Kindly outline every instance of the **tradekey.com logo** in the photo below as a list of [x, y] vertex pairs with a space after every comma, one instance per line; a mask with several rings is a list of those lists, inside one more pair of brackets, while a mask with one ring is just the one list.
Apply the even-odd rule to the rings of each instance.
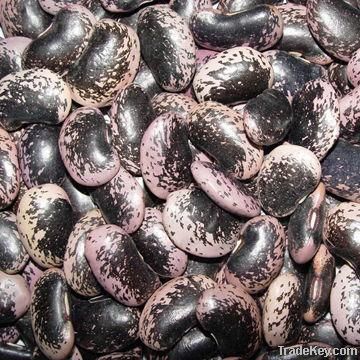
[[[339, 348], [327, 347], [328, 346], [311, 345], [307, 344], [306, 346], [299, 345], [288, 347], [283, 346], [279, 346], [279, 352], [281, 356], [287, 356], [291, 358], [291, 359], [299, 357], [299, 358], [314, 357], [321, 357], [325, 358], [334, 359], [339, 356], [358, 356], [358, 349], [350, 347]], [[359, 353], [360, 356], [360, 350]]]

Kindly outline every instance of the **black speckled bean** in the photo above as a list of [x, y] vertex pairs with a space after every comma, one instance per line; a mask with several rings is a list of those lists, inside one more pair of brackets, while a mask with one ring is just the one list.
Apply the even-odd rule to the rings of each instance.
[[288, 100], [284, 94], [277, 90], [273, 89], [267, 89], [261, 94], [247, 102], [243, 110], [244, 126], [247, 135], [253, 143], [260, 145], [273, 145], [283, 140], [287, 134], [292, 124], [293, 117], [291, 107]]
[[28, 188], [47, 183], [53, 183], [60, 185], [64, 180], [66, 175], [66, 171], [59, 152], [58, 141], [60, 131], [60, 127], [49, 126], [42, 124], [34, 124], [29, 126], [25, 129], [21, 138], [18, 144], [19, 162], [22, 177], [25, 183]]
[[274, 75], [274, 79], [272, 88], [281, 91], [291, 101], [294, 95], [309, 81], [325, 76], [326, 70], [319, 65], [311, 63], [299, 57], [290, 54], [284, 51], [276, 50], [271, 50], [264, 53], [264, 54], [272, 67]]
[[12, 204], [16, 198], [19, 193], [20, 187], [20, 175], [18, 157], [16, 146], [8, 132], [1, 128], [0, 129], [0, 209], [6, 208]]
[[252, 177], [259, 171], [263, 158], [263, 150], [249, 141], [245, 133], [243, 119], [237, 112], [224, 105], [213, 102], [203, 102], [193, 109], [189, 116], [189, 136], [193, 145], [206, 152], [216, 160], [218, 164], [224, 171], [228, 172], [239, 179], [248, 179]]
[[166, 232], [177, 247], [193, 255], [207, 258], [220, 257], [232, 251], [236, 244], [242, 224], [239, 220], [220, 208], [214, 203], [199, 189], [195, 189], [189, 190], [180, 190], [172, 193], [168, 196], [163, 215], [163, 222]]
[[319, 46], [312, 36], [307, 23], [306, 14], [306, 6], [293, 4], [292, 1], [286, 4], [278, 6], [277, 8], [280, 12], [284, 23], [283, 35], [280, 41], [277, 45], [278, 49], [299, 54], [307, 60], [318, 64], [325, 65], [332, 62], [332, 58], [323, 51]]
[[104, 8], [108, 11], [114, 13], [126, 13], [133, 12], [144, 4], [145, 4], [153, 1], [151, 0], [100, 0], [101, 3]]
[[7, 324], [13, 322], [19, 318], [26, 313], [30, 305], [30, 292], [28, 287], [24, 279], [19, 275], [10, 275], [0, 271], [0, 324]]
[[159, 5], [155, 6], [149, 6], [141, 11], [138, 22], [138, 31], [141, 47], [141, 52], [144, 59], [151, 70], [157, 82], [164, 90], [177, 92], [186, 88], [190, 83], [195, 71], [195, 43], [191, 32], [186, 22], [182, 17], [165, 5]]
[[206, 276], [200, 275], [185, 277], [178, 277], [166, 283], [154, 293], [147, 302], [141, 315], [139, 327], [140, 327], [140, 338], [145, 345], [154, 350], [165, 350], [169, 349], [179, 341], [185, 333], [197, 324], [196, 315], [196, 306], [198, 299], [203, 291], [215, 286], [215, 282]]
[[63, 267], [65, 276], [68, 284], [77, 294], [84, 296], [95, 296], [101, 294], [101, 288], [95, 278], [85, 257], [85, 245], [88, 233], [100, 226], [105, 224], [105, 221], [102, 217], [100, 211], [95, 209], [91, 210], [76, 223], [69, 237], [64, 257], [64, 262]]
[[43, 123], [55, 125], [63, 121], [70, 112], [71, 102], [70, 91], [64, 81], [57, 75], [51, 71], [46, 69], [29, 69], [10, 74], [0, 80], [0, 124], [6, 129], [10, 131], [15, 130], [25, 124], [34, 123]]
[[46, 68], [60, 74], [62, 74], [79, 58], [86, 47], [91, 36], [92, 28], [96, 21], [94, 17], [90, 11], [84, 7], [79, 5], [68, 5], [65, 9], [61, 9], [54, 18], [51, 25], [38, 37], [28, 46], [23, 54], [23, 63], [26, 68]]
[[226, 264], [224, 269], [227, 282], [245, 289], [248, 293], [253, 294], [265, 290], [278, 275], [283, 265], [285, 249], [285, 234], [284, 229], [277, 219], [270, 216], [259, 216], [248, 221], [243, 227], [240, 241], [234, 252], [230, 256]]
[[108, 182], [104, 185], [98, 187], [91, 193], [91, 197], [98, 206], [107, 222], [121, 227], [126, 233], [132, 233], [139, 228], [144, 218], [145, 208], [144, 192], [140, 185], [132, 175], [123, 168], [120, 168], [119, 172]]
[[60, 133], [59, 142], [60, 153], [65, 166], [72, 178], [78, 183], [85, 186], [97, 186], [102, 185], [109, 181], [118, 173], [120, 166], [120, 161], [109, 137], [110, 130], [102, 113], [97, 108], [85, 107], [76, 110], [68, 117], [63, 125]]
[[217, 274], [222, 268], [223, 264], [227, 257], [213, 258], [205, 258], [197, 257], [189, 254], [188, 258], [188, 262], [186, 270], [184, 275], [188, 276], [189, 275], [204, 275], [214, 280], [215, 280]]
[[108, 105], [119, 90], [132, 82], [138, 69], [140, 58], [139, 40], [134, 30], [127, 26], [110, 19], [103, 19], [96, 23], [86, 48], [78, 60], [71, 67], [65, 79], [71, 90], [73, 99], [81, 105], [101, 107]]
[[316, 323], [319, 319], [325, 315], [328, 310], [330, 298], [330, 293], [335, 274], [335, 259], [327, 249], [325, 245], [321, 245], [313, 259], [308, 273], [306, 281], [305, 297], [304, 320], [310, 323]]
[[281, 15], [276, 7], [267, 5], [260, 5], [243, 11], [234, 13], [223, 13], [218, 10], [209, 8], [196, 12], [191, 19], [190, 27], [194, 35], [195, 41], [200, 45], [205, 48], [216, 50], [224, 50], [238, 46], [247, 46], [260, 51], [268, 49], [274, 46], [280, 39], [282, 35], [283, 23]]
[[143, 60], [140, 61], [139, 69], [133, 82], [135, 84], [136, 84], [140, 85], [150, 98], [154, 97], [157, 94], [159, 94], [163, 91], [156, 81], [153, 74], [149, 68]]
[[311, 260], [317, 251], [322, 241], [322, 234], [325, 217], [326, 208], [325, 205], [325, 187], [321, 182], [316, 189], [300, 204], [290, 218], [288, 225], [288, 247], [293, 260], [299, 264], [304, 264]]
[[278, 5], [282, 4], [285, 0], [220, 0], [218, 6], [218, 8], [224, 12], [231, 12], [231, 13], [245, 10], [250, 9], [256, 6], [265, 4], [270, 5]]
[[113, 144], [118, 153], [121, 162], [126, 169], [135, 175], [140, 175], [140, 146], [142, 137], [149, 124], [154, 120], [155, 116], [149, 95], [144, 91], [140, 85], [132, 84], [124, 87], [119, 91], [114, 100], [109, 114], [111, 121], [112, 134]]
[[250, 358], [258, 349], [260, 345], [261, 335], [261, 319], [260, 312], [254, 299], [243, 289], [232, 285], [217, 285], [216, 287], [205, 290], [198, 301], [196, 308], [196, 312], [197, 318], [204, 329], [211, 333], [217, 342], [219, 351], [225, 359], [233, 356], [240, 356], [245, 359]]
[[[342, 0], [307, 0], [307, 20], [310, 31], [319, 44], [328, 52], [337, 58], [344, 61], [349, 61], [352, 53], [360, 47], [360, 39], [358, 35], [360, 31], [360, 9], [354, 7]], [[337, 26], [334, 26], [334, 19], [337, 19]]]
[[108, 297], [102, 296], [88, 300], [82, 300], [74, 302], [72, 308], [72, 315], [74, 326], [76, 333], [76, 343], [83, 348], [98, 353], [107, 353], [125, 349], [136, 341], [138, 337], [140, 311], [136, 308], [127, 307]]
[[158, 274], [163, 277], [169, 277], [171, 278], [179, 276], [183, 274], [187, 266], [187, 254], [175, 246], [170, 239], [165, 231], [162, 221], [162, 214], [158, 209], [152, 208], [145, 208], [145, 216], [140, 228], [132, 235], [133, 239], [140, 253], [143, 257], [146, 263]]
[[333, 254], [341, 258], [352, 266], [358, 275], [360, 275], [360, 235], [359, 237], [360, 229], [360, 204], [352, 202], [343, 202], [329, 210], [327, 217], [327, 221], [324, 230], [324, 242]]
[[171, 192], [187, 187], [192, 181], [190, 166], [192, 160], [192, 156], [188, 141], [188, 132], [185, 120], [175, 113], [170, 112], [159, 116], [152, 122], [145, 132], [141, 142], [140, 155], [140, 166], [144, 182], [153, 194], [162, 199], [166, 199]]
[[211, 8], [212, 6], [212, 1], [210, 0], [171, 0], [169, 4], [170, 8], [176, 12], [182, 17], [189, 23], [192, 16], [198, 11], [204, 9]]
[[51, 360], [60, 360], [65, 358], [71, 353], [74, 343], [74, 331], [70, 316], [70, 297], [65, 277], [62, 271], [58, 269], [49, 269], [42, 274], [37, 282], [32, 294], [31, 305], [31, 320], [36, 342], [43, 353]]
[[15, 36], [23, 36], [31, 38], [35, 38], [43, 32], [51, 23], [51, 16], [42, 10], [37, 0], [26, 0], [22, 1], [12, 0], [2, 0], [0, 3], [0, 24], [6, 37]]
[[339, 136], [340, 126], [340, 114], [338, 98], [333, 88], [328, 81], [321, 79], [308, 81], [301, 90], [294, 97], [292, 103], [294, 117], [289, 135], [289, 142], [293, 144], [302, 146], [312, 151], [321, 161], [334, 144]]
[[354, 345], [360, 345], [360, 332], [358, 318], [359, 318], [360, 302], [360, 281], [354, 270], [353, 270], [347, 265], [343, 265], [336, 276], [331, 290], [330, 301], [330, 305], [331, 317], [335, 327], [340, 336], [348, 343]]
[[0, 270], [9, 274], [14, 274], [20, 272], [24, 267], [29, 260], [29, 256], [26, 251], [26, 250], [21, 241], [20, 235], [17, 228], [16, 219], [16, 215], [9, 211], [2, 211], [0, 214]]
[[20, 202], [17, 217], [17, 223], [19, 232], [23, 243], [29, 254], [34, 261], [41, 266], [48, 268], [62, 266], [67, 240], [72, 228], [73, 223], [72, 214], [72, 208], [68, 197], [64, 190], [58, 186], [53, 184], [44, 184], [30, 189], [25, 193]]
[[18, 340], [20, 336], [20, 334], [16, 327], [17, 326], [0, 326], [0, 343], [16, 343]]
[[319, 162], [315, 155], [309, 150], [296, 145], [285, 144], [279, 146], [270, 152], [262, 165], [257, 182], [259, 200], [264, 210], [274, 216], [281, 217], [287, 216], [294, 212], [297, 207], [317, 186], [320, 180], [321, 172], [321, 167]]
[[138, 306], [144, 304], [154, 291], [161, 285], [158, 277], [146, 264], [137, 249], [132, 239], [121, 228], [114, 225], [103, 225], [91, 231], [88, 235], [85, 247], [85, 255], [96, 278], [103, 288], [113, 296], [118, 301], [123, 304], [130, 306]]
[[209, 100], [216, 101], [226, 104], [234, 104], [247, 101], [273, 85], [274, 75], [271, 65], [263, 54], [253, 49], [246, 47], [237, 47], [223, 51], [215, 55], [198, 69], [193, 81], [193, 86], [197, 99], [201, 102]]
[[278, 276], [271, 284], [267, 292], [264, 305], [262, 322], [265, 341], [271, 347], [290, 345], [296, 342], [300, 334], [303, 309], [303, 291], [300, 279], [294, 274], [289, 273]]
[[327, 191], [342, 198], [360, 203], [360, 174], [359, 170], [360, 166], [360, 147], [352, 144], [340, 138], [332, 150], [322, 162], [322, 181], [324, 182]]

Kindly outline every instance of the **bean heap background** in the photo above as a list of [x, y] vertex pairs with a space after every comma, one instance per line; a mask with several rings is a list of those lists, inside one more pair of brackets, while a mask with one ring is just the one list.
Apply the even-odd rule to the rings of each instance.
[[[360, 4], [358, 0], [222, 0], [171, 0], [169, 4], [138, 0], [0, 0], [0, 261], [0, 359], [103, 360], [157, 359], [161, 360], [284, 359], [277, 346], [333, 348], [360, 346]], [[336, 359], [359, 359], [356, 355]], [[298, 354], [286, 359], [299, 359]]]

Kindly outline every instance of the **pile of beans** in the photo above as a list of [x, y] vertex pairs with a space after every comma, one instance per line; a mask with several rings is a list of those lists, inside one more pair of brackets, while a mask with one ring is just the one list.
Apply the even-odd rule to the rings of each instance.
[[[50, 359], [119, 360], [324, 359], [323, 352], [312, 356], [284, 355], [284, 350], [350, 348], [360, 347], [360, 0], [201, 0], [37, 0], [0, 0], [0, 175], [0, 360]], [[360, 358], [350, 354], [336, 359], [353, 360]]]

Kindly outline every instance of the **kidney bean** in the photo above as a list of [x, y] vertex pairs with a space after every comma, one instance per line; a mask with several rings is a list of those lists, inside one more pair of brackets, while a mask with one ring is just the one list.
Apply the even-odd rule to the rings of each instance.
[[349, 93], [353, 87], [352, 86], [348, 80], [348, 78], [346, 72], [346, 65], [339, 63], [333, 62], [329, 67], [327, 71], [328, 79], [331, 84], [339, 97], [342, 97]]
[[220, 102], [226, 104], [234, 104], [247, 101], [273, 85], [274, 74], [270, 64], [264, 55], [257, 51], [248, 47], [233, 47], [235, 48], [223, 51], [215, 55], [202, 66], [196, 74], [193, 81], [193, 86], [197, 99], [201, 102], [209, 100]]
[[31, 257], [38, 265], [48, 268], [62, 266], [67, 240], [72, 228], [73, 222], [71, 205], [68, 197], [64, 190], [58, 186], [53, 184], [44, 184], [30, 189], [25, 193], [20, 202], [17, 217], [18, 230], [25, 248]]
[[171, 280], [155, 291], [146, 304], [140, 318], [140, 338], [145, 345], [154, 350], [164, 350], [169, 349], [179, 341], [185, 333], [197, 324], [196, 314], [197, 302], [204, 290], [211, 288], [215, 286], [215, 282], [206, 276], [200, 275], [185, 277], [181, 277]]
[[33, 291], [34, 287], [35, 284], [40, 277], [44, 271], [41, 267], [31, 260], [30, 259], [24, 268], [21, 275], [25, 280], [31, 292]]
[[58, 75], [47, 69], [30, 69], [9, 74], [0, 80], [0, 124], [9, 131], [13, 131], [26, 124], [35, 123], [43, 123], [51, 125], [55, 125], [63, 121], [70, 112], [71, 102], [70, 91], [66, 84]]
[[296, 263], [303, 264], [311, 260], [319, 248], [322, 240], [322, 233], [326, 214], [325, 199], [325, 188], [323, 183], [320, 183], [316, 189], [301, 203], [290, 217], [288, 225], [288, 245], [290, 253]]
[[[52, 21], [51, 25], [40, 35], [28, 45], [23, 54], [23, 63], [26, 68], [46, 68], [60, 74], [66, 72], [71, 65], [80, 57], [88, 44], [92, 32], [92, 28], [96, 21], [94, 17], [90, 11], [84, 7], [79, 5], [68, 5], [65, 9], [60, 9]], [[57, 1], [53, 3], [59, 4]]]

